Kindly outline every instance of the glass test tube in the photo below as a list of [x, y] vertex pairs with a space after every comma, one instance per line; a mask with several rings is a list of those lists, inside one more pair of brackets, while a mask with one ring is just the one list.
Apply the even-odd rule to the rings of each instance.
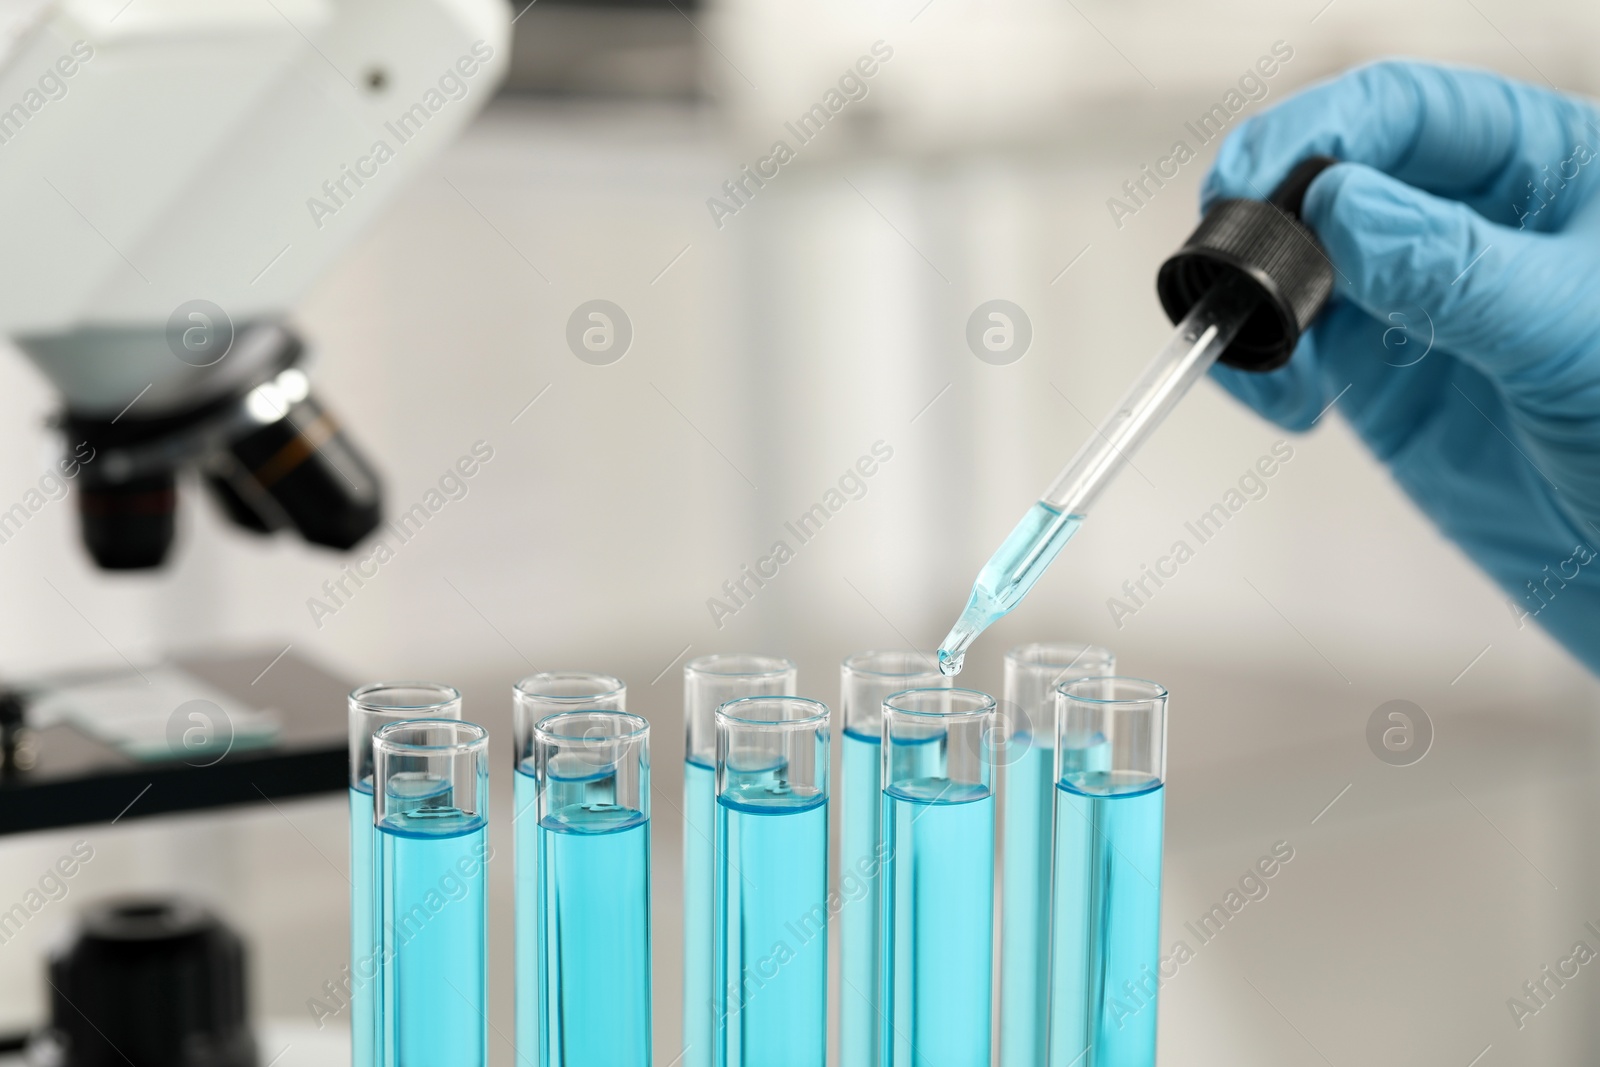
[[517, 1067], [536, 1067], [540, 1062], [539, 1014], [542, 1002], [538, 946], [539, 880], [536, 800], [538, 792], [534, 742], [534, 725], [547, 715], [576, 710], [625, 710], [625, 685], [610, 675], [579, 671], [553, 671], [533, 674], [520, 680], [513, 688], [514, 770], [514, 810], [513, 814], [515, 923], [514, 928], [514, 962], [515, 1039]]
[[378, 830], [379, 918], [382, 934], [381, 1026], [383, 1067], [487, 1067], [486, 920], [488, 778], [488, 732], [470, 722], [423, 720], [392, 723], [381, 728], [373, 740], [375, 763], [375, 824]]
[[533, 732], [538, 781], [539, 953], [542, 966], [542, 1067], [649, 1067], [651, 1060], [651, 971], [648, 724], [643, 718], [618, 711], [568, 711], [540, 719]]
[[683, 1067], [710, 1067], [713, 1059], [712, 1040], [718, 1000], [712, 979], [716, 916], [714, 898], [716, 859], [713, 845], [717, 814], [715, 772], [717, 737], [714, 713], [722, 703], [744, 697], [794, 694], [797, 682], [797, 668], [790, 659], [754, 654], [723, 653], [697, 657], [684, 667], [684, 707], [685, 733], [683, 865], [684, 916], [683, 921]]
[[840, 1061], [853, 1067], [876, 1067], [879, 1061], [880, 982], [879, 977], [880, 942], [881, 794], [882, 705], [886, 696], [905, 689], [950, 687], [952, 679], [939, 671], [935, 652], [867, 651], [848, 657], [841, 665], [841, 713], [844, 721], [840, 892], [843, 903], [841, 913]]
[[1151, 1067], [1155, 1064], [1167, 693], [1160, 685], [1137, 679], [1112, 677], [1068, 682], [1057, 689], [1056, 812], [1047, 1063], [1052, 1067]]
[[1037, 1067], [1044, 1060], [1048, 991], [1050, 903], [1055, 799], [1055, 696], [1058, 685], [1081, 678], [1115, 674], [1115, 655], [1102, 647], [1070, 643], [1035, 643], [1011, 649], [1005, 656], [1003, 701], [1006, 739], [1002, 792], [1004, 796], [1000, 1026], [1001, 1067]]
[[991, 784], [990, 738], [995, 725], [996, 703], [989, 695], [969, 689], [916, 689], [893, 694], [884, 703], [882, 824], [887, 857], [882, 872], [882, 1064], [886, 1067], [968, 1067], [989, 1062], [991, 1042], [994, 846], [994, 800]]
[[462, 708], [461, 694], [451, 687], [430, 682], [373, 683], [353, 690], [348, 697], [350, 843], [351, 1022], [352, 1067], [375, 1067], [382, 1062], [376, 1008], [380, 973], [381, 941], [377, 918], [377, 884], [374, 861], [377, 832], [374, 822], [372, 737], [382, 725], [400, 720], [429, 718], [460, 719]]
[[714, 980], [718, 996], [713, 1042], [715, 1067], [825, 1067], [827, 1039], [828, 827], [829, 708], [821, 702], [795, 697], [754, 697], [730, 701], [717, 709], [716, 932]]

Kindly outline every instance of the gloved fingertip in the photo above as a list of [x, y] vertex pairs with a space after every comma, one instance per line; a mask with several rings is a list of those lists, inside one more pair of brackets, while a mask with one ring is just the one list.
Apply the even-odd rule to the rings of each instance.
[[1313, 182], [1306, 196], [1301, 217], [1316, 234], [1336, 269], [1339, 290], [1371, 313], [1402, 300], [1434, 304], [1473, 253], [1475, 226], [1464, 205], [1428, 194], [1364, 164], [1344, 163], [1329, 168]]
[[[1348, 195], [1354, 197], [1369, 195], [1371, 191], [1360, 188], [1364, 172], [1375, 177], [1383, 177], [1380, 173], [1362, 164], [1339, 162], [1329, 167], [1316, 177], [1307, 189], [1303, 202], [1301, 216], [1308, 226], [1320, 234], [1324, 228], [1331, 228], [1339, 224], [1334, 215], [1336, 205], [1353, 181], [1357, 185]], [[1347, 209], [1356, 206], [1347, 201], [1345, 205]]]
[[1202, 183], [1200, 197], [1202, 213], [1208, 210], [1219, 200], [1255, 196], [1252, 174], [1257, 170], [1251, 132], [1253, 120], [1247, 120], [1224, 140]]
[[1313, 338], [1308, 334], [1302, 340], [1289, 364], [1269, 372], [1246, 371], [1220, 364], [1213, 365], [1209, 375], [1228, 392], [1262, 416], [1284, 429], [1297, 432], [1310, 428], [1323, 402]]

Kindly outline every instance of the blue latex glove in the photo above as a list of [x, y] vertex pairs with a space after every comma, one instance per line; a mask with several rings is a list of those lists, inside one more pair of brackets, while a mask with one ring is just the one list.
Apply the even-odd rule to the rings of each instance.
[[1217, 367], [1215, 379], [1261, 414], [1288, 429], [1305, 430], [1332, 401], [1413, 500], [1506, 591], [1519, 625], [1541, 624], [1596, 673], [1600, 673], [1600, 180], [1600, 118], [1590, 103], [1482, 72], [1410, 62], [1382, 62], [1311, 88], [1243, 124], [1223, 145], [1202, 190], [1205, 205], [1223, 197], [1264, 197], [1305, 155], [1322, 154], [1344, 161], [1321, 174], [1308, 189], [1303, 214], [1336, 267], [1336, 295], [1284, 368], [1264, 375]]

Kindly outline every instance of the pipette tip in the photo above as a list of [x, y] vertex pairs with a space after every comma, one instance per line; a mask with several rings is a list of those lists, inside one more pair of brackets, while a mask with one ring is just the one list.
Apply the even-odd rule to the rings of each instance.
[[942, 648], [938, 652], [939, 671], [946, 676], [954, 676], [960, 672], [964, 664], [964, 650], [948, 651]]

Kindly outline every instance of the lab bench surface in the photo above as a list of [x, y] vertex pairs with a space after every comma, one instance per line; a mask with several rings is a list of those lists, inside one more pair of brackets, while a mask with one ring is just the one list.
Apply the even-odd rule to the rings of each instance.
[[[195, 693], [221, 693], [239, 706], [269, 717], [274, 727], [270, 741], [253, 745], [231, 744], [217, 757], [204, 759], [138, 758], [70, 721], [53, 721], [30, 730], [31, 766], [0, 775], [0, 835], [133, 819], [338, 791], [347, 785], [346, 682], [290, 651], [264, 651], [175, 657], [170, 665], [194, 680]], [[12, 688], [27, 708], [38, 705], [58, 685], [76, 684], [82, 679], [46, 680]], [[138, 669], [96, 675], [96, 680], [134, 679], [143, 675]]]

